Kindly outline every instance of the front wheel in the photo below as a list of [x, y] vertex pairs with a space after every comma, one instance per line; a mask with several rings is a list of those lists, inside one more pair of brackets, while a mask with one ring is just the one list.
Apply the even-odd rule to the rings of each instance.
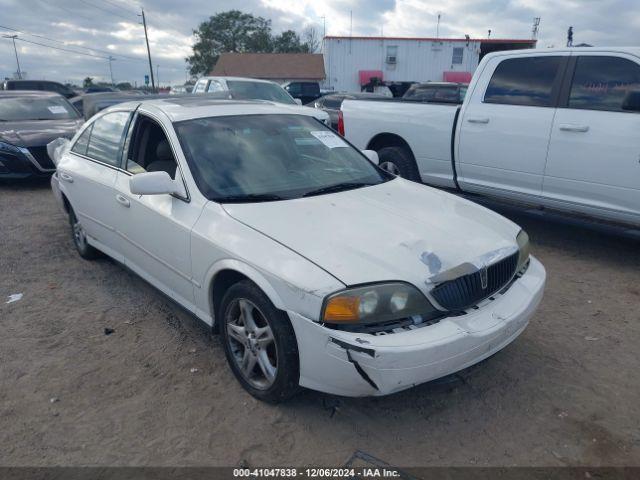
[[394, 146], [392, 147], [385, 147], [378, 151], [379, 161], [380, 168], [394, 175], [399, 176], [412, 181], [421, 182], [420, 175], [416, 164], [410, 152], [409, 152], [403, 147]]
[[81, 257], [87, 260], [91, 260], [96, 258], [100, 255], [98, 251], [88, 243], [86, 233], [82, 225], [76, 215], [73, 209], [69, 206], [69, 220], [72, 232], [72, 238], [77, 251]]
[[244, 280], [230, 287], [225, 294], [221, 303], [221, 331], [226, 357], [234, 374], [245, 390], [258, 399], [271, 403], [277, 403], [288, 399], [299, 390], [299, 363], [297, 345], [294, 331], [285, 313], [277, 309], [259, 287], [250, 281]]

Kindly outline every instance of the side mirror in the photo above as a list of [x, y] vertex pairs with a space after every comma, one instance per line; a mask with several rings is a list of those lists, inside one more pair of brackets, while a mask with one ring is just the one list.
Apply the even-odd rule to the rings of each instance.
[[183, 190], [176, 181], [172, 180], [168, 173], [163, 171], [150, 172], [140, 173], [132, 176], [129, 181], [129, 185], [131, 193], [137, 195], [151, 195], [172, 194], [176, 194], [184, 196]]
[[627, 111], [631, 111], [640, 112], [640, 91], [629, 91], [626, 95], [623, 101], [622, 106], [622, 110]]
[[294, 99], [294, 100], [296, 104], [301, 106], [302, 104], [302, 103], [301, 99], [297, 98]]
[[362, 150], [362, 152], [373, 164], [378, 165], [379, 165], [379, 158], [377, 152], [373, 150]]

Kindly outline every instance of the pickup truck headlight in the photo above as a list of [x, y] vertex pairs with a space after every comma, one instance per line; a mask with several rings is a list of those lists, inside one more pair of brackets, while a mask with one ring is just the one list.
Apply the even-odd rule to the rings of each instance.
[[530, 254], [530, 246], [529, 237], [525, 230], [521, 230], [517, 236], [517, 243], [519, 250], [518, 266], [516, 271], [519, 273], [529, 260]]
[[409, 317], [416, 315], [423, 315], [438, 312], [418, 289], [411, 285], [397, 282], [397, 283], [377, 284], [353, 288], [332, 294], [325, 299], [322, 315], [322, 322], [337, 324], [351, 324], [358, 323], [362, 324], [381, 323]]

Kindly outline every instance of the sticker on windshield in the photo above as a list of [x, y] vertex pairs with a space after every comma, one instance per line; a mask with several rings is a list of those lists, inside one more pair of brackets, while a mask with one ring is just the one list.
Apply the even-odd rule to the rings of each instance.
[[56, 105], [52, 106], [49, 106], [47, 107], [49, 111], [53, 114], [64, 114], [68, 113], [66, 109], [62, 106]]
[[348, 146], [344, 140], [337, 135], [332, 132], [328, 131], [310, 131], [309, 133], [316, 138], [321, 142], [327, 147], [331, 149], [341, 147], [346, 147]]

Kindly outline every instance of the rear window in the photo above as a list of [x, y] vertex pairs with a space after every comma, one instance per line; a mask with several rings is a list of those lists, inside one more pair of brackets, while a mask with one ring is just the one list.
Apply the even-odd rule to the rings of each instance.
[[496, 69], [491, 79], [485, 94], [484, 102], [498, 104], [547, 107], [553, 106], [553, 89], [563, 61], [563, 57], [545, 56], [543, 57], [531, 57], [508, 59], [501, 62]]
[[75, 119], [79, 118], [79, 114], [66, 99], [57, 96], [42, 98], [25, 96], [23, 97], [8, 97], [0, 98], [0, 121], [52, 120], [63, 119]]
[[622, 58], [599, 56], [582, 56], [577, 59], [577, 63], [573, 79], [569, 100], [569, 108], [614, 111], [625, 111], [625, 101], [630, 93], [640, 95], [640, 66], [632, 61]]
[[286, 104], [295, 104], [294, 99], [281, 87], [275, 84], [263, 82], [237, 81], [227, 81], [228, 88], [234, 99], [266, 100]]

